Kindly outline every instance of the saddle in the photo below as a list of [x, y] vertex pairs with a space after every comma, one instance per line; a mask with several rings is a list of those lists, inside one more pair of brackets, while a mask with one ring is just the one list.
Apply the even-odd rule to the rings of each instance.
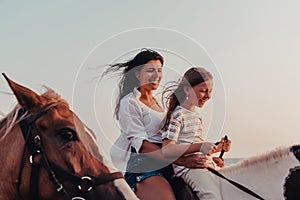
[[184, 182], [182, 178], [178, 177], [176, 177], [172, 168], [171, 167], [167, 167], [164, 171], [164, 176], [168, 181], [172, 188], [176, 198], [176, 200], [200, 200], [190, 186]]

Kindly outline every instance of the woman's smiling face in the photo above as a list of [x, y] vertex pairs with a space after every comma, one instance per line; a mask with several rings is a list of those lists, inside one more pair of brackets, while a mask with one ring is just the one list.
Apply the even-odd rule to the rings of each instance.
[[152, 90], [156, 90], [158, 87], [162, 78], [162, 63], [158, 60], [152, 60], [148, 62], [138, 71], [137, 70], [135, 74], [140, 83], [140, 87], [144, 87], [145, 89]]

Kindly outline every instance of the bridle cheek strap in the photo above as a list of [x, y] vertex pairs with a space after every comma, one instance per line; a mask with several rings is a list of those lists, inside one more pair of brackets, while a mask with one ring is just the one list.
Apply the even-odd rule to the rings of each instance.
[[[25, 144], [22, 158], [17, 181], [17, 190], [20, 197], [19, 185], [20, 186], [22, 170], [24, 165], [25, 149], [28, 148], [30, 155], [31, 172], [30, 177], [30, 199], [35, 200], [39, 200], [39, 174], [41, 165], [43, 165], [46, 169], [48, 171], [49, 177], [56, 187], [60, 187], [62, 184], [57, 180], [53, 171], [49, 166], [47, 158], [44, 153], [42, 148], [40, 135], [35, 123], [37, 119], [47, 112], [50, 108], [59, 104], [57, 103], [50, 103], [44, 107], [37, 113], [34, 115], [30, 115], [26, 117], [20, 121], [20, 126], [23, 136], [25, 140]], [[18, 114], [19, 119], [24, 113], [28, 112], [24, 109], [21, 109]], [[69, 199], [68, 193], [62, 188], [61, 192]]]
[[[40, 109], [38, 113], [34, 115], [30, 115], [26, 118], [20, 121], [20, 126], [23, 136], [25, 140], [25, 144], [23, 154], [21, 161], [21, 165], [19, 171], [18, 178], [16, 181], [17, 189], [18, 193], [21, 198], [19, 186], [20, 186], [21, 180], [22, 170], [24, 166], [25, 149], [28, 148], [30, 153], [31, 172], [30, 179], [30, 200], [39, 200], [39, 177], [40, 167], [43, 166], [47, 170], [49, 178], [56, 188], [57, 192], [61, 193], [66, 199], [83, 199], [85, 198], [79, 197], [75, 197], [71, 198], [70, 196], [58, 179], [56, 178], [56, 174], [60, 176], [60, 178], [66, 180], [71, 181], [78, 186], [78, 189], [81, 194], [84, 195], [90, 191], [96, 186], [107, 183], [120, 178], [124, 178], [122, 172], [106, 173], [102, 174], [96, 177], [92, 176], [86, 176], [80, 177], [76, 175], [65, 170], [64, 169], [48, 160], [42, 148], [41, 139], [37, 128], [35, 123], [37, 119], [47, 112], [50, 108], [55, 106], [60, 103], [51, 103]], [[22, 116], [26, 111], [25, 109], [21, 109], [19, 113], [18, 112], [18, 117]]]

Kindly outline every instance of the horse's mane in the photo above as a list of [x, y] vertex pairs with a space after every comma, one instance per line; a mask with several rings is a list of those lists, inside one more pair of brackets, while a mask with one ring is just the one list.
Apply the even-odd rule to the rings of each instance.
[[277, 160], [289, 155], [290, 151], [290, 146], [288, 147], [279, 147], [273, 150], [260, 155], [254, 156], [240, 161], [227, 167], [222, 168], [220, 171], [225, 172], [235, 172], [241, 169], [252, 166], [261, 165], [265, 165], [265, 163], [273, 161], [277, 161]]
[[7, 133], [11, 131], [15, 124], [17, 124], [21, 119], [25, 118], [28, 114], [27, 112], [22, 116], [18, 119], [18, 113], [21, 108], [22, 107], [18, 104], [17, 104], [10, 113], [7, 114], [0, 122], [0, 133], [3, 133], [3, 135], [0, 135], [0, 142], [7, 134]]
[[[18, 117], [18, 114], [20, 110], [22, 108], [20, 104], [17, 104], [12, 110], [12, 111], [7, 114], [4, 118], [0, 120], [0, 133], [3, 133], [3, 135], [0, 135], [0, 141], [11, 131], [13, 127], [23, 119], [25, 118], [30, 114], [27, 112], [22, 115], [23, 116]], [[49, 102], [60, 102], [68, 106], [69, 107], [68, 103], [63, 99], [61, 98], [59, 94], [58, 94], [53, 90], [48, 87], [44, 86], [43, 86], [46, 90], [41, 96], [44, 98]]]

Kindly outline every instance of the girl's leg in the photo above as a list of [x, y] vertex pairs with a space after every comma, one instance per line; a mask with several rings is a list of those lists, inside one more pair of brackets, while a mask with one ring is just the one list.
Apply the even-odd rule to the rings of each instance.
[[148, 178], [138, 183], [137, 182], [137, 187], [136, 194], [140, 200], [175, 200], [175, 197], [171, 187], [167, 181], [161, 176], [152, 176]]
[[201, 200], [220, 200], [222, 199], [220, 189], [220, 183], [218, 177], [217, 177], [213, 174], [211, 174], [208, 170], [204, 169], [190, 169], [189, 171], [182, 175], [182, 177], [187, 184], [191, 186]]

